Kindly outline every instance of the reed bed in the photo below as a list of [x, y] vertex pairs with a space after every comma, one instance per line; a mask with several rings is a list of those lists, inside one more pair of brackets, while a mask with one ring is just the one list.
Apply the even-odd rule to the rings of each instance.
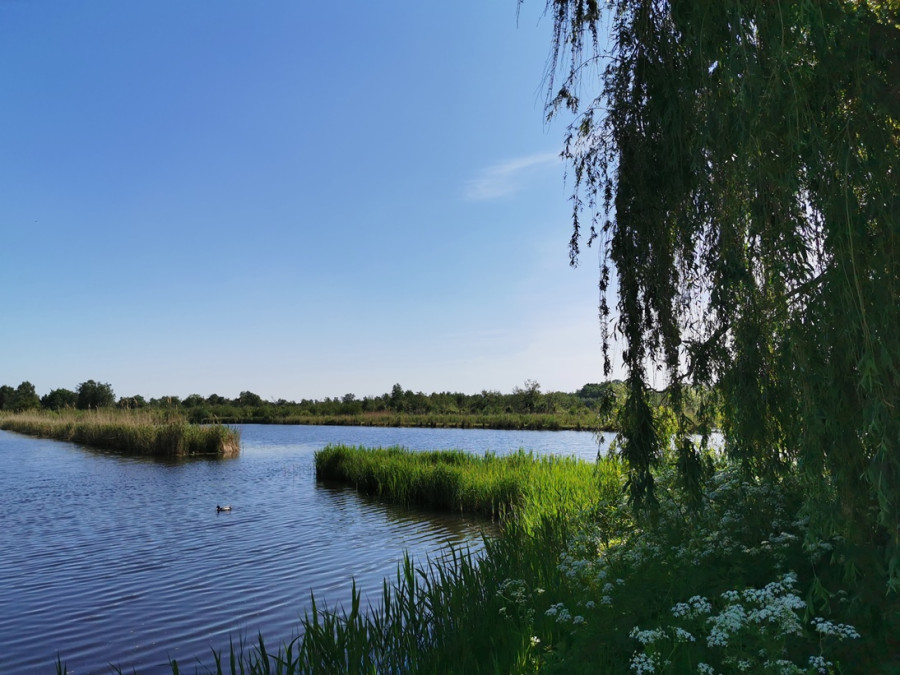
[[[576, 515], [544, 515], [531, 529], [518, 519], [508, 519], [499, 537], [488, 539], [480, 555], [460, 550], [423, 564], [405, 558], [392, 582], [385, 582], [381, 603], [364, 608], [356, 585], [352, 586], [349, 605], [324, 610], [314, 602], [302, 619], [298, 637], [271, 650], [260, 640], [214, 656], [214, 666], [193, 672], [265, 674], [372, 673], [558, 674], [739, 672], [788, 673], [897, 672], [898, 603], [895, 595], [874, 597], [870, 606], [840, 600], [829, 604], [827, 587], [843, 589], [848, 585], [838, 561], [821, 556], [823, 542], [810, 548], [804, 541], [805, 522], [789, 518], [803, 490], [800, 484], [763, 485], [734, 466], [721, 466], [706, 481], [709, 498], [693, 510], [684, 503], [675, 472], [664, 468], [658, 475], [663, 500], [653, 518], [637, 521], [624, 500], [620, 468], [614, 458], [600, 459], [600, 499], [593, 510]], [[841, 548], [842, 542], [833, 539], [829, 547]], [[172, 673], [182, 672], [173, 660]], [[771, 535], [776, 522], [781, 534]]]
[[98, 411], [73, 411], [11, 414], [0, 417], [0, 429], [43, 438], [72, 442], [99, 449], [111, 450], [128, 454], [165, 458], [175, 458], [193, 456], [210, 456], [227, 457], [237, 455], [241, 446], [238, 430], [219, 424], [203, 426], [187, 423], [182, 417], [144, 412], [102, 410]]
[[[304, 425], [396, 427], [446, 428], [561, 431], [566, 430], [597, 431], [601, 425], [597, 413], [501, 413], [483, 414], [461, 413], [418, 413], [368, 412], [366, 413], [323, 415], [308, 414], [279, 416], [266, 414], [258, 415], [251, 413], [245, 416], [221, 416], [214, 418], [229, 423], [293, 424]], [[198, 418], [206, 422], [208, 418]]]
[[[401, 447], [371, 448], [330, 444], [315, 454], [316, 475], [318, 479], [337, 481], [352, 485], [360, 492], [394, 503], [434, 510], [485, 516], [502, 520], [513, 517], [530, 530], [543, 517], [576, 512], [597, 503], [602, 482], [597, 474], [601, 471], [616, 471], [614, 463], [593, 464], [570, 457], [540, 456], [521, 450], [512, 455], [500, 456], [490, 453], [477, 455], [458, 450], [414, 452]], [[619, 482], [620, 476], [606, 478]]]

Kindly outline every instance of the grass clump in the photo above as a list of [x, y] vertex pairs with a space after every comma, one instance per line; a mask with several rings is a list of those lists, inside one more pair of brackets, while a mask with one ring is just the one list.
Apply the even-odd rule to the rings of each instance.
[[477, 455], [461, 451], [440, 451], [414, 452], [401, 447], [369, 448], [339, 445], [329, 445], [315, 454], [316, 475], [318, 479], [338, 481], [354, 486], [360, 492], [394, 503], [433, 510], [449, 511], [501, 519], [511, 516], [531, 530], [542, 517], [576, 512], [596, 503], [600, 496], [600, 472], [612, 473], [604, 481], [618, 484], [621, 478], [617, 462], [599, 465], [568, 457], [538, 456], [522, 451], [506, 456], [491, 454]]
[[0, 416], [0, 428], [32, 436], [72, 442], [99, 449], [111, 450], [128, 454], [165, 458], [174, 458], [192, 456], [235, 456], [240, 450], [240, 436], [237, 430], [221, 425], [197, 425], [188, 423], [182, 417], [149, 412], [108, 410], [78, 411], [67, 410], [59, 412], [27, 412]]

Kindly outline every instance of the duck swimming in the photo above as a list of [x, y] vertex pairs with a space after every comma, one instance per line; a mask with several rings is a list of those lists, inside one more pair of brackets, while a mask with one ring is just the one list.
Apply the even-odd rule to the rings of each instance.
[[224, 512], [231, 511], [232, 509], [231, 505], [221, 506], [217, 505], [216, 510], [218, 512]]

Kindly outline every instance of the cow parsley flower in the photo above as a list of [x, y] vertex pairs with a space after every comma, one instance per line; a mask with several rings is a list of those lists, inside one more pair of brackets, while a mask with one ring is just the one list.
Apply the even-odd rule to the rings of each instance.
[[847, 639], [859, 639], [860, 635], [853, 626], [846, 624], [835, 624], [820, 617], [816, 617], [811, 622], [815, 630], [821, 634], [836, 637], [840, 640]]
[[827, 661], [823, 656], [809, 656], [809, 667], [816, 669], [817, 673], [824, 675], [829, 672], [829, 668], [833, 667], [833, 663], [831, 661]]
[[633, 655], [630, 664], [630, 669], [638, 675], [642, 675], [645, 673], [652, 673], [656, 672], [656, 667], [658, 664], [657, 658], [642, 652]]
[[652, 643], [665, 637], [665, 633], [659, 629], [641, 630], [637, 627], [634, 627], [628, 636], [635, 639], [645, 645]]

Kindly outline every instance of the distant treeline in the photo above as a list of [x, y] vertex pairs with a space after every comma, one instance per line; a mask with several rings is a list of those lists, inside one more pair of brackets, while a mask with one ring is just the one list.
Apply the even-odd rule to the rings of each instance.
[[[110, 384], [89, 380], [78, 385], [75, 390], [55, 389], [43, 397], [38, 397], [32, 384], [26, 381], [16, 388], [6, 385], [0, 387], [0, 410], [10, 411], [117, 408], [167, 410], [179, 413], [190, 422], [344, 424], [392, 426], [437, 426], [505, 428], [572, 429], [616, 429], [616, 418], [625, 400], [626, 386], [619, 380], [586, 384], [575, 392], [542, 392], [539, 382], [528, 380], [508, 394], [485, 390], [477, 394], [443, 392], [428, 394], [407, 390], [397, 383], [385, 394], [359, 398], [353, 394], [319, 400], [304, 399], [298, 402], [285, 400], [269, 401], [250, 391], [242, 391], [237, 398], [231, 399], [215, 394], [205, 397], [195, 393], [186, 397], [168, 396], [147, 399], [140, 395], [116, 397]], [[654, 394], [655, 407], [664, 407], [666, 393]], [[700, 401], [699, 393], [688, 391], [689, 403]]]

